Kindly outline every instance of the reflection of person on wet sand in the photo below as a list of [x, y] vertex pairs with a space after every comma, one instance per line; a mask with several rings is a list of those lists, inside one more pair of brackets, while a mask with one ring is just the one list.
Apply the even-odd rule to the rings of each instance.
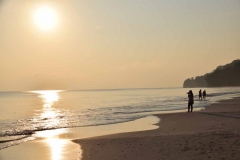
[[203, 93], [203, 99], [205, 99], [206, 95], [206, 90], [204, 90]]
[[202, 92], [200, 88], [199, 95], [199, 101], [201, 99], [202, 101]]
[[191, 107], [191, 113], [193, 111], [194, 97], [192, 90], [191, 90], [187, 93], [188, 95], [188, 99], [189, 97], [188, 104], [188, 113], [190, 110]]

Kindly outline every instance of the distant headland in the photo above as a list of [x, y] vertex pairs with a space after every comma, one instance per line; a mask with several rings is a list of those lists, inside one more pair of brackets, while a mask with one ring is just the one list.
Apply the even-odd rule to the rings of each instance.
[[234, 86], [240, 86], [240, 59], [237, 59], [228, 64], [221, 66], [219, 66], [214, 70], [210, 73], [206, 73], [206, 74], [201, 76], [197, 76], [194, 78], [189, 78], [184, 81], [183, 86], [184, 88], [201, 87], [215, 87]]

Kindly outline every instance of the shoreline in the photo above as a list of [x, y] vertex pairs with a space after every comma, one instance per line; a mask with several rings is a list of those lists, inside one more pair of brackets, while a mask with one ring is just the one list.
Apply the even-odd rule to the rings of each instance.
[[[115, 124], [104, 125], [98, 126], [80, 127], [72, 128], [66, 128], [51, 130], [39, 131], [32, 135], [35, 139], [27, 142], [16, 145], [0, 150], [0, 159], [3, 160], [16, 160], [14, 159], [23, 160], [29, 159], [40, 160], [44, 159], [47, 160], [58, 160], [81, 159], [82, 155], [82, 151], [80, 146], [71, 140], [77, 139], [81, 139], [85, 138], [101, 136], [105, 135], [121, 133], [129, 132], [133, 132], [145, 130], [152, 130], [159, 127], [153, 124], [159, 123], [159, 119], [155, 116], [146, 116], [148, 117], [141, 118], [133, 121]], [[28, 154], [24, 154], [26, 150]]]
[[[152, 113], [152, 116], [128, 122], [100, 126], [82, 127], [67, 130], [61, 129], [42, 131], [38, 132], [35, 140], [24, 143], [1, 150], [0, 151], [0, 159], [7, 160], [20, 159], [18, 160], [32, 159], [39, 160], [44, 159], [48, 160], [57, 159], [65, 160], [72, 159], [91, 160], [100, 159], [124, 159], [137, 159], [142, 160], [149, 159], [198, 159], [206, 159], [209, 157], [203, 157], [202, 153], [207, 153], [197, 143], [203, 143], [198, 139], [203, 139], [207, 145], [212, 147], [212, 143], [207, 141], [218, 137], [219, 143], [224, 137], [224, 135], [233, 139], [230, 144], [217, 144], [223, 149], [225, 145], [230, 145], [236, 148], [228, 152], [240, 159], [238, 152], [240, 144], [237, 140], [240, 132], [239, 122], [240, 118], [240, 98], [236, 97], [231, 99], [212, 102], [210, 106], [205, 107], [205, 109], [199, 108], [194, 109], [192, 113], [186, 113], [188, 109], [174, 111]], [[196, 152], [193, 152], [194, 156], [189, 153], [193, 147], [202, 154], [198, 153], [196, 158]], [[236, 128], [234, 135], [229, 126]], [[170, 150], [175, 152], [170, 154]], [[230, 157], [231, 159], [235, 159], [235, 157]], [[184, 157], [179, 157], [179, 154]], [[195, 143], [190, 143], [192, 141]], [[181, 148], [179, 152], [179, 147]]]
[[121, 133], [109, 135], [90, 138], [72, 140], [76, 143], [80, 145], [83, 152], [82, 156], [82, 160], [109, 159], [130, 159], [128, 160], [135, 159], [141, 160], [150, 159], [204, 159], [240, 159], [240, 153], [238, 152], [240, 148], [240, 142], [238, 138], [240, 135], [240, 98], [236, 97], [229, 100], [222, 100], [207, 107], [201, 111], [190, 113], [178, 113], [160, 114], [154, 115], [161, 119], [161, 121], [155, 125], [160, 126], [156, 129], [147, 131], [141, 131], [125, 133]]

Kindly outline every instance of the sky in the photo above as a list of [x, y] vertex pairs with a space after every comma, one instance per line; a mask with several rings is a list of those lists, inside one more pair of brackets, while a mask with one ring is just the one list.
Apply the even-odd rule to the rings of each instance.
[[[142, 88], [182, 87], [184, 80], [190, 77], [199, 76], [212, 71], [219, 65], [223, 65], [240, 58], [240, 0], [234, 0], [119, 0], [40, 0], [0, 0], [0, 91], [16, 91], [58, 89], [64, 90], [95, 89]], [[46, 7], [49, 11], [43, 11], [44, 17], [38, 17], [36, 12]], [[44, 21], [50, 17], [49, 21]]]

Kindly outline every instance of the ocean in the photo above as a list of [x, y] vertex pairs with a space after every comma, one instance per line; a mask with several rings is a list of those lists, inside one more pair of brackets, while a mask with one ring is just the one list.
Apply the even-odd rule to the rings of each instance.
[[[9, 147], [35, 139], [32, 136], [35, 132], [40, 131], [64, 128], [69, 128], [95, 126], [113, 124], [132, 121], [157, 113], [168, 111], [179, 111], [187, 108], [188, 98], [186, 93], [190, 90], [186, 88], [158, 88], [154, 89], [122, 89], [100, 90], [78, 90], [74, 91], [58, 90], [33, 91], [13, 92], [0, 92], [0, 128], [0, 150]], [[230, 99], [233, 97], [240, 97], [240, 87], [224, 87], [220, 88], [201, 88], [202, 90], [206, 90], [207, 96], [205, 100], [198, 100], [198, 92], [200, 88], [193, 88], [194, 98], [195, 102], [193, 108], [202, 109], [214, 102], [225, 99]]]

